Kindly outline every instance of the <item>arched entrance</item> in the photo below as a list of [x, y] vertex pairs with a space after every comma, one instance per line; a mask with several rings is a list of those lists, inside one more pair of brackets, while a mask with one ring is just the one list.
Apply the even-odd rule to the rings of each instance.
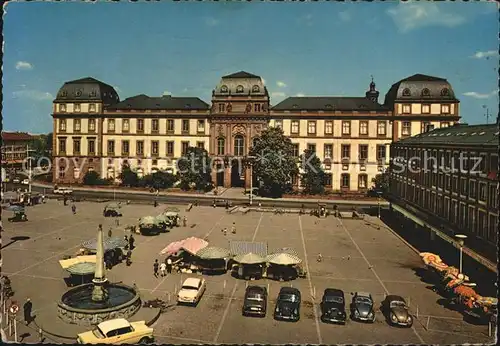
[[216, 174], [216, 186], [224, 186], [224, 165], [220, 163], [216, 166], [217, 171]]
[[239, 160], [234, 159], [231, 163], [231, 187], [244, 187], [244, 179], [242, 179], [242, 176], [244, 172], [243, 167], [241, 164], [240, 160]]

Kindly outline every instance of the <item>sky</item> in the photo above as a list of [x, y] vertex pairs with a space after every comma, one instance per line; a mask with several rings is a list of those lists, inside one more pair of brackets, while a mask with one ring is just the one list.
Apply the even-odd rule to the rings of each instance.
[[224, 75], [243, 70], [261, 76], [270, 92], [273, 106], [289, 96], [364, 96], [372, 75], [381, 94], [380, 103], [391, 85], [404, 78], [419, 73], [447, 78], [461, 102], [460, 110], [463, 122], [474, 124], [486, 122], [486, 108], [491, 115], [489, 122], [494, 122], [498, 113], [498, 9], [495, 3], [420, 2], [350, 3], [324, 2], [319, 3], [301, 2], [297, 3], [269, 2], [236, 3], [190, 2], [91, 3], [75, 2], [10, 2], [4, 9], [3, 102], [3, 126], [5, 130], [28, 131], [34, 133], [50, 132], [52, 128], [51, 108], [53, 99], [64, 82], [90, 76], [114, 86], [122, 99], [139, 94], [158, 96], [167, 93], [176, 96], [197, 96], [209, 104], [212, 90]]

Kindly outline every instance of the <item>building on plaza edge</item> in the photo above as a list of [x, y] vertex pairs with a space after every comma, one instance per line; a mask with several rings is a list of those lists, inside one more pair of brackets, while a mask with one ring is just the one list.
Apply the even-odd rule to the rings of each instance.
[[468, 243], [479, 240], [478, 249], [483, 249], [490, 259], [497, 260], [498, 220], [498, 164], [499, 128], [497, 124], [468, 126], [464, 124], [444, 129], [438, 129], [396, 142], [391, 145], [392, 166], [390, 170], [390, 190], [395, 202], [424, 215], [429, 221], [444, 231], [448, 230], [450, 234], [463, 233], [469, 237]]
[[[90, 77], [67, 82], [61, 87], [53, 103], [54, 181], [62, 183], [79, 183], [88, 170], [98, 171], [102, 178], [116, 178], [124, 162], [136, 168], [140, 176], [159, 170], [175, 171], [176, 163], [189, 146], [203, 147], [214, 157], [225, 157], [217, 170], [213, 169], [213, 182], [219, 186], [249, 186], [249, 168], [239, 168], [230, 158], [245, 158], [254, 139], [268, 126], [281, 127], [294, 144], [294, 154], [298, 156], [307, 148], [314, 150], [322, 161], [327, 176], [325, 184], [329, 189], [339, 191], [364, 191], [368, 189], [374, 176], [385, 170], [389, 163], [389, 145], [394, 141], [439, 127], [449, 126], [459, 121], [459, 102], [455, 97], [452, 87], [445, 79], [418, 74], [395, 83], [386, 95], [384, 104], [379, 103], [379, 93], [373, 80], [364, 96], [352, 97], [319, 96], [311, 97], [289, 97], [273, 106], [262, 77], [242, 71], [222, 77], [213, 90], [211, 105], [196, 97], [180, 97], [170, 96], [152, 97], [141, 94], [121, 101], [114, 87]], [[293, 184], [299, 184], [297, 177], [292, 177]]]

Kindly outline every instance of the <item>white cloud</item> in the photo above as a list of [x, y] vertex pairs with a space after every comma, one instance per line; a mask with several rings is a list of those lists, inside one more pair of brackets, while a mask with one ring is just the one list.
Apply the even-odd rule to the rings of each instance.
[[283, 92], [272, 92], [271, 95], [273, 97], [278, 97], [276, 98], [284, 97], [287, 95]]
[[170, 95], [171, 97], [172, 93], [170, 91], [166, 90], [165, 90], [162, 95], [167, 96], [165, 95]]
[[298, 93], [297, 95], [296, 93], [296, 97], [303, 97], [306, 95], [302, 93]]
[[287, 86], [286, 83], [285, 83], [282, 81], [278, 81], [277, 80], [276, 85], [281, 88], [285, 88]]
[[33, 69], [33, 65], [31, 63], [24, 61], [18, 61], [15, 66], [16, 69], [19, 70], [29, 70]]
[[[392, 17], [393, 20], [401, 32], [407, 32], [418, 28], [430, 26], [437, 26], [454, 27], [464, 23], [466, 21], [465, 17], [449, 11], [441, 11], [442, 6], [438, 6], [436, 3], [426, 2], [421, 2], [417, 3], [411, 2], [405, 2], [393, 7], [387, 11], [388, 15]], [[447, 10], [451, 9], [449, 6]]]
[[351, 20], [351, 16], [348, 11], [343, 11], [339, 13], [339, 16], [338, 14], [340, 20], [344, 22], [347, 22]]
[[217, 26], [219, 24], [219, 20], [216, 19], [212, 17], [209, 17], [205, 19], [205, 24], [208, 26], [212, 26], [210, 27]]
[[54, 96], [50, 93], [37, 90], [21, 90], [17, 91], [14, 91], [12, 94], [13, 98], [26, 99], [34, 100], [36, 101], [40, 101], [53, 100]]
[[498, 90], [495, 90], [491, 92], [486, 94], [485, 94], [472, 91], [473, 92], [466, 92], [462, 94], [465, 96], [466, 96], [478, 99], [485, 99], [489, 98], [498, 94]]
[[475, 54], [471, 56], [471, 58], [480, 59], [485, 58], [489, 58], [489, 57], [498, 55], [498, 51], [492, 50], [488, 50], [490, 51], [479, 51], [475, 53]]
[[312, 14], [308, 14], [303, 16], [302, 16], [296, 21], [300, 24], [304, 24], [309, 26], [313, 25], [313, 20], [312, 22], [313, 17]]

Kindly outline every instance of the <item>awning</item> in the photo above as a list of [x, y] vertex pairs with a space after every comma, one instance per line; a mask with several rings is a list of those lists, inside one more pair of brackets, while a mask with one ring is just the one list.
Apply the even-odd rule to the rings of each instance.
[[267, 243], [265, 242], [260, 242], [238, 241], [230, 241], [230, 251], [231, 255], [235, 256], [242, 255], [250, 253], [256, 254], [264, 258], [267, 257], [268, 252]]
[[272, 264], [281, 265], [296, 265], [301, 263], [302, 261], [299, 257], [291, 254], [285, 253], [278, 253], [276, 254], [272, 254], [268, 256], [267, 257], [266, 261]]
[[[104, 246], [104, 250], [106, 251], [117, 248], [124, 247], [128, 245], [124, 238], [114, 237], [112, 238], [106, 238], [103, 240]], [[96, 239], [92, 239], [87, 241], [82, 244], [82, 247], [89, 250], [97, 250], [97, 241]]]
[[267, 260], [265, 258], [257, 254], [253, 253], [245, 253], [247, 254], [242, 254], [237, 256], [233, 259], [234, 261], [243, 264], [256, 264], [263, 263]]
[[285, 247], [276, 250], [272, 252], [271, 252], [269, 256], [273, 255], [274, 254], [289, 254], [297, 257], [300, 258], [299, 253], [294, 249], [289, 247]]
[[164, 249], [160, 251], [160, 255], [171, 254], [175, 253], [182, 249], [183, 241], [175, 241], [177, 242], [173, 242], [168, 245]]
[[159, 255], [172, 254], [180, 250], [184, 250], [189, 253], [195, 255], [202, 249], [208, 246], [208, 242], [202, 239], [194, 237], [192, 237], [179, 241], [171, 243], [159, 253], [161, 254]]
[[217, 247], [206, 247], [197, 252], [196, 256], [202, 259], [222, 259], [227, 258], [231, 255], [230, 254], [229, 250]]
[[72, 258], [64, 260], [59, 260], [59, 262], [62, 268], [66, 270], [72, 266], [73, 266], [80, 263], [96, 263], [96, 255], [89, 255], [87, 256], [79, 256]]
[[95, 273], [96, 265], [96, 263], [84, 262], [80, 263], [77, 263], [65, 269], [73, 275], [81, 275], [81, 276]]

